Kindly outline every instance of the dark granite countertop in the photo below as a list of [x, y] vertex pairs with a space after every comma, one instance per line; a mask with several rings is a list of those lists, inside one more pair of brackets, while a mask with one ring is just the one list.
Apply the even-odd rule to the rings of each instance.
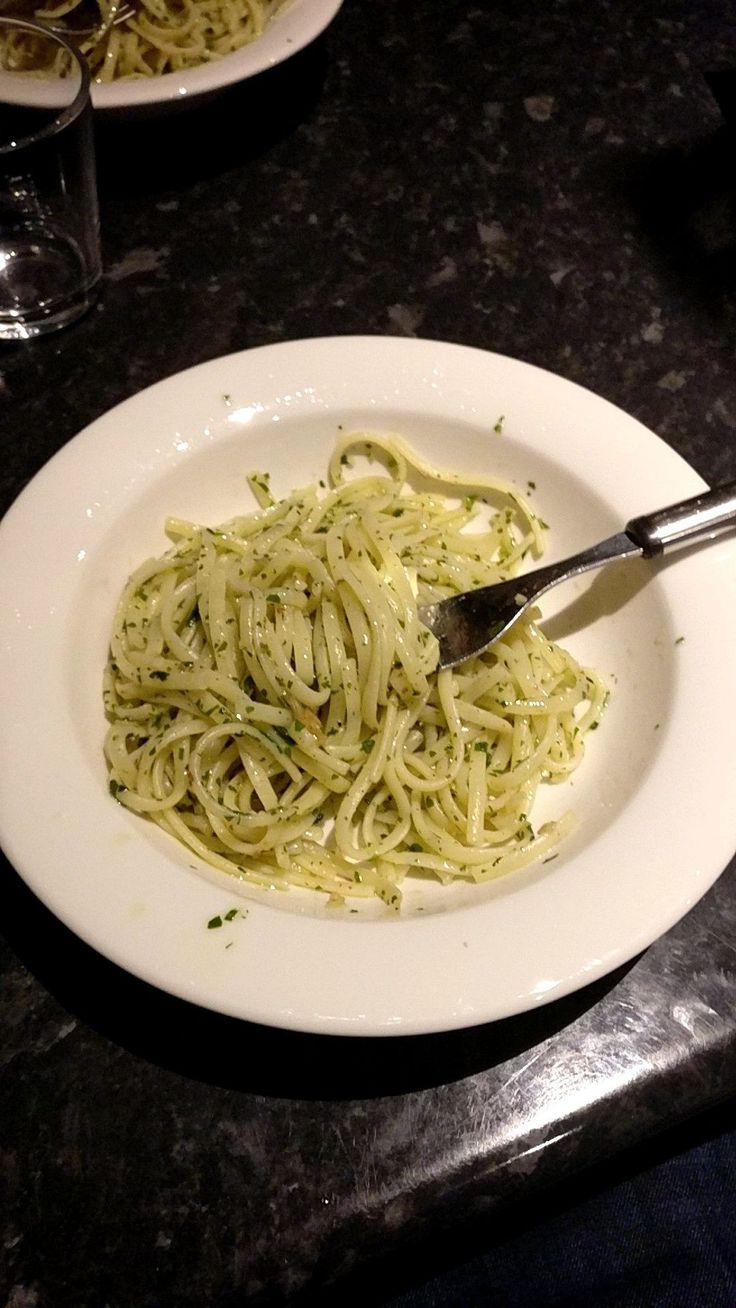
[[[420, 335], [487, 347], [550, 368], [603, 394], [656, 430], [710, 481], [736, 476], [735, 253], [731, 68], [736, 70], [736, 20], [712, 0], [507, 2], [349, 0], [323, 39], [281, 68], [202, 106], [159, 122], [97, 125], [105, 273], [99, 304], [86, 318], [56, 337], [0, 352], [0, 510], [75, 431], [129, 394], [184, 367], [238, 348], [291, 338], [360, 332]], [[426, 1250], [437, 1233], [490, 1213], [730, 1096], [736, 1074], [736, 864], [678, 927], [625, 970], [534, 1015], [450, 1035], [368, 1042], [295, 1035], [253, 1027], [188, 1007], [125, 975], [69, 935], [3, 863], [0, 887], [3, 1034], [0, 1127], [4, 1187], [0, 1295], [9, 1308], [181, 1308], [275, 1302], [326, 1285], [413, 1241]]]

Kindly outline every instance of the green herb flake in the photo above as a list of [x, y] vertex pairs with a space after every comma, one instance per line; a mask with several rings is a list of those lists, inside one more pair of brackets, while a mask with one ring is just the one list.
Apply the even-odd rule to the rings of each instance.
[[150, 679], [153, 679], [161, 681], [165, 681], [169, 675], [167, 671], [157, 670], [153, 670], [150, 674]]
[[684, 643], [685, 639], [684, 635], [680, 635], [675, 641], [675, 645], [680, 645], [680, 644]]
[[221, 928], [223, 924], [222, 916], [218, 915], [210, 919], [207, 923], [208, 930]]
[[495, 433], [500, 434], [503, 432], [503, 427], [505, 420], [505, 415], [500, 415], [498, 419], [494, 425], [493, 429]]
[[224, 914], [224, 921], [229, 922], [233, 920], [237, 916], [238, 912], [238, 908], [232, 908]]
[[113, 778], [111, 778], [109, 782], [109, 793], [117, 800], [120, 793], [126, 791], [127, 787]]
[[375, 741], [371, 738], [366, 738], [361, 744], [361, 748], [364, 753], [369, 754], [374, 747]]

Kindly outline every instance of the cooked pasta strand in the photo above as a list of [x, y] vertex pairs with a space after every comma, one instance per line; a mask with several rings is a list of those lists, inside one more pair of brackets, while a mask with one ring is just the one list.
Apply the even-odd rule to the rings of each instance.
[[[499, 481], [432, 469], [395, 436], [350, 432], [338, 440], [324, 493], [309, 487], [275, 502], [262, 473], [249, 479], [258, 490], [259, 509], [214, 529], [170, 519], [171, 550], [137, 568], [123, 591], [113, 628], [103, 695], [109, 725], [105, 745], [112, 794], [125, 806], [155, 821], [208, 863], [258, 885], [301, 886], [326, 893], [332, 903], [356, 894], [377, 896], [396, 909], [407, 874], [481, 882], [521, 867], [546, 854], [575, 824], [568, 814], [534, 832], [531, 812], [539, 784], [563, 780], [581, 761], [585, 734], [598, 725], [608, 695], [598, 677], [548, 640], [533, 621], [523, 621], [485, 653], [452, 670], [437, 671], [438, 643], [417, 615], [421, 603], [508, 577], [525, 551], [536, 553], [544, 539], [530, 502]], [[346, 475], [358, 455], [384, 464], [385, 474]]]
[[[80, 29], [89, 30], [94, 34], [81, 40], [80, 47], [88, 62], [93, 76], [99, 83], [122, 79], [141, 79], [176, 72], [224, 57], [257, 39], [287, 0], [135, 0], [134, 14], [116, 25], [111, 25], [116, 13], [123, 7], [123, 0], [61, 0], [55, 4], [37, 4], [29, 10], [16, 0], [17, 13], [50, 23], [69, 19], [71, 30], [78, 17]], [[3, 39], [3, 66], [11, 71], [20, 71], [46, 76], [68, 76], [68, 57], [63, 49], [52, 50], [50, 42], [39, 43], [32, 34], [15, 32]]]

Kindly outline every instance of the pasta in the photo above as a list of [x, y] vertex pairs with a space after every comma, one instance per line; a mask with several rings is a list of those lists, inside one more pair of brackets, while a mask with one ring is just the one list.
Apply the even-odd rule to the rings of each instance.
[[512, 575], [526, 555], [541, 552], [544, 528], [523, 494], [496, 481], [436, 471], [417, 457], [399, 437], [349, 432], [337, 438], [327, 481], [274, 500], [266, 473], [248, 478], [259, 508], [216, 529], [169, 518], [170, 551], [141, 565], [128, 581], [117, 609], [104, 683], [110, 789], [120, 804], [153, 820], [206, 862], [247, 881], [274, 887], [300, 886], [323, 892], [334, 901], [375, 894], [397, 909], [406, 875], [483, 883], [544, 856], [575, 827], [570, 814], [533, 831], [530, 815], [539, 784], [564, 780], [582, 759], [585, 734], [598, 724], [607, 694], [599, 678], [546, 639], [534, 621], [522, 620], [490, 650], [451, 670], [437, 671], [438, 642], [418, 618], [418, 605]]
[[[81, 38], [79, 44], [97, 81], [106, 82], [123, 78], [145, 78], [186, 69], [231, 53], [259, 37], [284, 0], [135, 0], [134, 15], [117, 24], [112, 21], [123, 6], [123, 0], [53, 0], [49, 3], [33, 3], [23, 9], [23, 14], [50, 24], [61, 23], [73, 30], [77, 20], [83, 29], [94, 29], [94, 36]], [[10, 69], [45, 73], [48, 77], [66, 75], [65, 52], [59, 47], [52, 61], [39, 66], [39, 49], [48, 61], [49, 44], [40, 47], [32, 35], [15, 32], [4, 38], [3, 63]], [[21, 15], [17, 0], [12, 11]]]

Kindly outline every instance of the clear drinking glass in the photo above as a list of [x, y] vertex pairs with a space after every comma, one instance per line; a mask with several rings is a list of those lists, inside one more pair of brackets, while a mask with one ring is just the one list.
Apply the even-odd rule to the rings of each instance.
[[82, 56], [63, 37], [38, 24], [0, 16], [0, 340], [28, 339], [59, 328], [78, 318], [91, 305], [101, 272], [89, 70]]

